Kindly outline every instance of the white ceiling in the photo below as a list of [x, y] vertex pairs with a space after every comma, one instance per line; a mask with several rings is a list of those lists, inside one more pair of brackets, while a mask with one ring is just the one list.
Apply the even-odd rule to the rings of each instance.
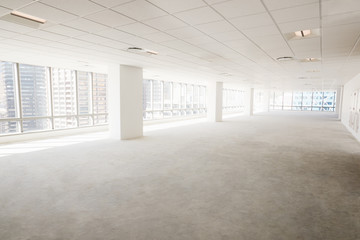
[[[359, 72], [360, 52], [358, 44], [360, 31], [360, 0], [355, 0], [123, 0], [0, 0], [0, 17], [9, 14], [13, 9], [42, 18], [48, 21], [37, 29], [13, 23], [0, 19], [0, 60], [23, 61], [31, 63], [73, 66], [82, 69], [96, 69], [105, 71], [108, 63], [130, 64], [143, 67], [147, 77], [155, 76], [172, 80], [179, 78], [189, 81], [215, 80], [255, 87], [278, 88], [335, 88], [347, 81]], [[305, 29], [320, 29], [320, 36], [312, 38], [296, 40], [287, 40], [286, 34]], [[157, 56], [142, 56], [125, 51], [130, 46], [140, 47], [160, 52]], [[290, 56], [296, 59], [288, 62], [279, 62], [275, 59], [283, 56]], [[320, 62], [301, 62], [301, 58], [319, 58]]]

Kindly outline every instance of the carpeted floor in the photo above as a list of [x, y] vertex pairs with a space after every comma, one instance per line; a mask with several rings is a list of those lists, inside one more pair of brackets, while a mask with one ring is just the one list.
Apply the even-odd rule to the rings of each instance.
[[13, 155], [0, 158], [0, 239], [5, 240], [94, 240], [231, 240], [360, 240], [360, 145], [332, 114], [304, 113], [267, 113], [250, 117], [240, 117], [227, 120], [221, 123], [203, 123], [149, 132], [143, 138], [129, 141], [100, 140], [53, 148], [41, 151]]

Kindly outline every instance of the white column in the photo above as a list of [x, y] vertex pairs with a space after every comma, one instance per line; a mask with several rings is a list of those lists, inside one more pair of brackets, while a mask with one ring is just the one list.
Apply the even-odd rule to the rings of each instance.
[[141, 68], [130, 66], [113, 64], [109, 66], [109, 122], [110, 136], [111, 138], [124, 140], [131, 139], [143, 136], [142, 102], [142, 91], [143, 73]]
[[344, 88], [342, 85], [341, 87], [337, 89], [336, 100], [336, 104], [335, 111], [338, 115], [338, 119], [341, 120], [342, 110], [342, 106], [343, 92], [343, 88]]
[[207, 85], [207, 112], [208, 120], [212, 122], [221, 122], [222, 120], [222, 113], [223, 83], [221, 82], [212, 82]]
[[254, 88], [250, 88], [249, 95], [249, 105], [248, 114], [251, 116], [255, 115], [254, 114]]

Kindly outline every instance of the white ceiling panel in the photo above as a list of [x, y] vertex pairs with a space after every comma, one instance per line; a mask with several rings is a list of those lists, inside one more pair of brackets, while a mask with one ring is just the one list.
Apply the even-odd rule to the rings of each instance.
[[217, 13], [209, 7], [201, 7], [203, 8], [199, 8], [175, 14], [175, 16], [181, 19], [191, 25], [195, 25], [199, 24], [212, 22], [222, 20], [223, 18]]
[[186, 41], [190, 43], [196, 45], [200, 45], [198, 46], [205, 44], [214, 43], [218, 42], [216, 40], [211, 37], [204, 35], [205, 36], [201, 36], [193, 38], [186, 39]]
[[128, 39], [134, 37], [133, 35], [119, 30], [113, 29], [107, 29], [102, 31], [96, 32], [96, 34], [101, 36], [115, 40], [122, 41], [120, 40]]
[[241, 32], [237, 31], [229, 31], [231, 32], [214, 33], [210, 34], [210, 36], [221, 42], [228, 41], [236, 40], [240, 39], [244, 39], [245, 37]]
[[112, 8], [112, 9], [125, 15], [129, 17], [140, 21], [150, 19], [167, 15], [167, 13], [159, 8], [144, 0], [138, 0], [131, 2]]
[[323, 27], [327, 27], [343, 25], [349, 24], [356, 23], [360, 22], [360, 11], [356, 11], [358, 12], [353, 12], [344, 14], [332, 15], [323, 16], [322, 19], [322, 25]]
[[149, 20], [143, 21], [144, 23], [153, 27], [160, 30], [164, 31], [168, 30], [175, 29], [187, 26], [187, 24], [180, 20], [170, 15], [165, 16], [161, 17], [160, 17]]
[[90, 0], [90, 1], [98, 4], [109, 8], [120, 5], [130, 2], [134, 1], [136, 0]]
[[249, 29], [243, 30], [242, 32], [247, 36], [250, 38], [259, 37], [269, 36], [272, 35], [276, 35], [280, 34], [280, 33], [277, 27], [273, 24], [274, 25], [265, 26]]
[[325, 0], [327, 1], [322, 1], [322, 15], [326, 16], [327, 15], [331, 15], [348, 13], [351, 12], [360, 11], [360, 4], [358, 0]]
[[79, 16], [83, 16], [94, 12], [100, 11], [104, 9], [104, 7], [98, 6], [100, 5], [94, 3], [87, 0], [75, 0], [77, 1], [71, 0], [41, 0], [41, 2], [54, 7], [68, 12]]
[[221, 13], [224, 17], [228, 18], [232, 18], [254, 14], [261, 13], [266, 11], [260, 0], [231, 0], [233, 1], [220, 2], [222, 3], [212, 5], [215, 9]]
[[129, 46], [128, 44], [122, 43], [118, 41], [108, 39], [104, 41], [100, 43], [100, 44], [105, 46], [114, 48], [124, 50], [126, 50]]
[[248, 16], [241, 17], [235, 18], [230, 20], [235, 26], [241, 30], [270, 25], [274, 24], [272, 19], [268, 13], [263, 13], [259, 14], [256, 14]]
[[302, 20], [310, 18], [319, 18], [319, 3], [315, 3], [317, 4], [312, 4], [304, 5], [296, 7], [289, 8], [278, 10], [272, 11], [271, 13], [277, 23], [282, 23]]
[[25, 6], [35, 1], [33, 0], [1, 0], [0, 2], [0, 6], [1, 6], [12, 9], [17, 9]]
[[86, 35], [77, 36], [76, 39], [79, 39], [87, 42], [94, 43], [99, 43], [104, 42], [109, 40], [105, 38], [104, 37], [93, 34], [84, 34]]
[[148, 35], [142, 36], [145, 38], [151, 41], [153, 41], [159, 43], [168, 41], [175, 40], [175, 38], [165, 33], [161, 32], [156, 32]]
[[14, 32], [1, 29], [0, 30], [0, 36], [3, 38], [11, 38], [16, 36], [20, 34], [15, 32]]
[[41, 30], [38, 30], [33, 32], [27, 33], [27, 35], [35, 37], [43, 38], [44, 39], [54, 41], [59, 41], [68, 38], [67, 36], [62, 35], [49, 32]]
[[6, 21], [4, 21], [0, 20], [0, 29], [2, 29], [14, 32], [20, 33], [24, 33], [34, 31], [34, 29], [29, 27], [24, 26], [17, 24]]
[[204, 0], [205, 2], [211, 5], [214, 4], [223, 2], [227, 1], [231, 1], [229, 0]]
[[275, 10], [280, 9], [289, 8], [297, 6], [309, 4], [313, 3], [317, 3], [320, 1], [318, 0], [263, 0], [265, 4], [269, 10]]
[[11, 9], [10, 9], [3, 7], [0, 6], [0, 16], [7, 14], [11, 12]]
[[86, 32], [75, 29], [67, 26], [61, 25], [56, 25], [45, 28], [44, 29], [44, 30], [50, 32], [59, 34], [71, 37], [73, 37], [86, 34]]
[[147, 26], [144, 24], [137, 22], [135, 23], [119, 27], [116, 28], [122, 31], [130, 33], [135, 35], [142, 36], [157, 32], [159, 31], [151, 27]]
[[282, 32], [283, 33], [289, 33], [301, 30], [313, 29], [317, 29], [320, 28], [320, 19], [318, 18], [310, 18], [312, 19], [307, 19], [299, 21], [290, 22], [284, 23], [278, 25]]
[[53, 41], [43, 39], [41, 38], [24, 35], [20, 35], [22, 36], [17, 36], [12, 39], [15, 39], [21, 41], [37, 44], [38, 44], [42, 45], [51, 43]]
[[198, 30], [191, 27], [183, 27], [185, 28], [181, 28], [167, 31], [167, 33], [171, 35], [180, 39], [188, 39], [193, 38], [200, 37], [204, 36], [204, 34]]
[[86, 16], [85, 18], [93, 21], [99, 23], [106, 25], [110, 27], [115, 27], [124, 25], [132, 23], [133, 23], [136, 21], [129, 18], [114, 11], [110, 10], [105, 10]]
[[20, 11], [34, 16], [39, 17], [52, 22], [59, 23], [76, 18], [76, 15], [74, 15], [46, 5], [41, 3], [35, 2], [35, 3], [19, 9]]
[[201, 0], [184, 0], [178, 1], [160, 0], [148, 0], [152, 3], [162, 9], [170, 13], [174, 13], [188, 10], [200, 7], [206, 6], [206, 4]]
[[199, 30], [208, 34], [226, 32], [234, 31], [237, 29], [234, 27], [228, 22], [224, 20], [222, 20], [220, 21], [214, 22], [198, 25], [195, 27]]
[[78, 19], [64, 23], [64, 25], [68, 26], [84, 31], [92, 33], [94, 32], [98, 32], [103, 30], [108, 29], [108, 27], [83, 18], [78, 18]]

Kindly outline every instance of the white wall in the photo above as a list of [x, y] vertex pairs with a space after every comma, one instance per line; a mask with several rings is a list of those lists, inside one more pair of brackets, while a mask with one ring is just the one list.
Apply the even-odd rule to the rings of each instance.
[[[355, 112], [356, 110], [360, 117], [360, 99], [359, 95], [360, 91], [360, 74], [358, 74], [358, 75], [344, 85], [343, 98], [341, 111], [342, 111], [341, 117], [341, 121], [356, 138], [360, 141], [360, 128], [357, 132], [355, 127], [350, 125], [350, 112]], [[353, 96], [354, 92], [357, 92], [356, 96], [357, 96], [356, 100], [357, 104], [356, 109], [351, 109], [354, 107]]]

